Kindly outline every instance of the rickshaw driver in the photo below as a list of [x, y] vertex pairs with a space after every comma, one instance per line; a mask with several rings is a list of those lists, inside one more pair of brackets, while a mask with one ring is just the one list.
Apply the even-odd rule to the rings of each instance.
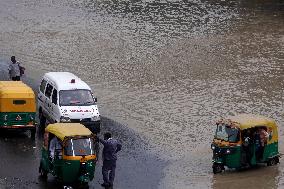
[[258, 142], [260, 142], [259, 147], [257, 154], [258, 154], [258, 158], [261, 159], [263, 158], [264, 149], [266, 144], [267, 144], [267, 139], [268, 141], [269, 136], [268, 132], [263, 128], [259, 128], [257, 131], [259, 138], [260, 141]]
[[245, 158], [246, 162], [247, 163], [251, 166], [252, 151], [251, 147], [252, 149], [252, 145], [251, 132], [250, 130], [246, 130], [246, 132], [244, 132], [244, 140], [243, 145], [245, 154]]
[[[55, 155], [59, 155], [57, 156], [60, 157], [62, 156], [62, 145], [58, 138], [55, 136], [51, 139], [49, 148], [50, 154], [51, 159], [54, 160], [55, 156]], [[59, 154], [55, 154], [57, 153], [55, 152], [60, 151]]]

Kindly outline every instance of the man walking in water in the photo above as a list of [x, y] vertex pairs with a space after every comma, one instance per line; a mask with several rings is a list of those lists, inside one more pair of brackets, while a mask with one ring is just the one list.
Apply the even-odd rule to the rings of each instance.
[[10, 64], [8, 69], [10, 78], [11, 79], [14, 81], [18, 81], [22, 80], [20, 78], [23, 73], [24, 69], [24, 67], [21, 67], [19, 62], [16, 61], [15, 56], [11, 56], [11, 64]]
[[111, 188], [113, 185], [115, 174], [116, 163], [117, 157], [117, 152], [121, 150], [121, 144], [116, 140], [111, 137], [111, 133], [107, 132], [104, 135], [104, 140], [100, 139], [99, 140], [103, 145], [104, 146], [102, 156], [103, 154], [103, 163], [102, 172], [104, 183], [100, 185], [107, 188]]

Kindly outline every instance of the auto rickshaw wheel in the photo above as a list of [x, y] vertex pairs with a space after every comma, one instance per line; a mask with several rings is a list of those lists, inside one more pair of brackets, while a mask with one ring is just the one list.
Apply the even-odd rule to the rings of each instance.
[[223, 172], [222, 171], [223, 169], [224, 171], [224, 169], [223, 165], [216, 163], [214, 163], [212, 167], [213, 169], [213, 173], [215, 174]]
[[267, 165], [268, 166], [272, 166], [277, 164], [277, 162], [276, 158], [272, 158], [268, 160]]

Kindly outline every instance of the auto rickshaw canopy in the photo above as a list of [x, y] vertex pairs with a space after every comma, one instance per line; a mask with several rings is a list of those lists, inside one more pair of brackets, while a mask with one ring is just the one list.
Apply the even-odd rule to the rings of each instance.
[[36, 112], [36, 108], [35, 95], [32, 89], [27, 85], [20, 81], [0, 81], [0, 112]]
[[0, 81], [0, 96], [1, 100], [3, 98], [33, 98], [33, 100], [35, 96], [33, 90], [28, 86], [21, 81]]
[[49, 124], [45, 129], [45, 131], [53, 134], [61, 140], [63, 141], [65, 137], [82, 136], [88, 136], [92, 134], [92, 132], [87, 128], [83, 125], [79, 123], [55, 123], [53, 124]]
[[224, 123], [232, 126], [237, 127], [241, 130], [243, 130], [260, 126], [267, 126], [273, 129], [277, 129], [277, 125], [275, 121], [274, 120], [264, 116], [251, 114], [238, 114], [240, 115], [230, 116], [224, 119], [219, 120], [217, 123]]

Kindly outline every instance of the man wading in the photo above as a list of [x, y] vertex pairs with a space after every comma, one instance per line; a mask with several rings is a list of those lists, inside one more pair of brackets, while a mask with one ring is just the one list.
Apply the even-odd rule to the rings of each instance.
[[18, 81], [22, 80], [20, 79], [21, 77], [24, 73], [25, 68], [21, 66], [20, 67], [20, 63], [16, 61], [15, 56], [11, 56], [11, 64], [10, 64], [8, 69], [10, 78], [11, 79], [14, 81]]
[[100, 185], [102, 185], [104, 187], [112, 187], [113, 185], [115, 174], [116, 163], [117, 157], [117, 152], [120, 151], [122, 146], [121, 145], [117, 140], [111, 138], [111, 133], [107, 132], [104, 135], [104, 140], [100, 139], [99, 140], [103, 145], [104, 146], [103, 151], [103, 163], [102, 172], [104, 183]]

